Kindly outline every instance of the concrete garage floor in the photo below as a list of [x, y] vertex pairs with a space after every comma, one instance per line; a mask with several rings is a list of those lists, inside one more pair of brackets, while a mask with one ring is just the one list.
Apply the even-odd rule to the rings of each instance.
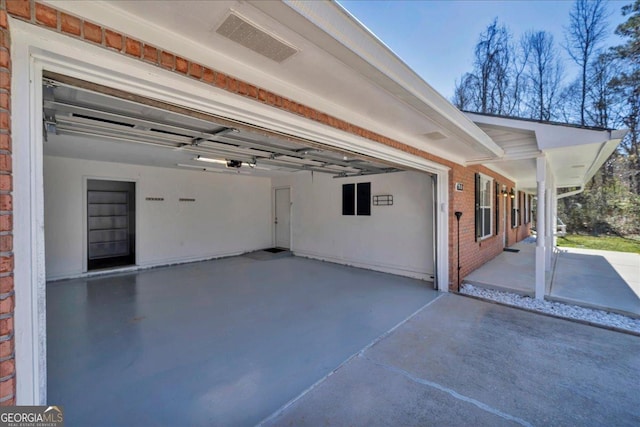
[[254, 255], [237, 257], [105, 277], [49, 283], [47, 289], [48, 398], [49, 404], [64, 405], [67, 426], [234, 425], [255, 425], [337, 367], [346, 359], [437, 296], [427, 282], [300, 258], [258, 257]]
[[640, 338], [634, 336], [540, 315], [452, 294], [444, 294], [393, 332], [354, 358], [287, 408], [274, 414], [264, 425], [292, 426], [344, 425], [365, 426], [392, 425], [413, 426], [436, 425], [523, 425], [640, 426]]

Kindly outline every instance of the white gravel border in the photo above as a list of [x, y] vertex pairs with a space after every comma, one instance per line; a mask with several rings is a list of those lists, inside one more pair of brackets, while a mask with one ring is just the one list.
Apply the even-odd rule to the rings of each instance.
[[460, 293], [497, 302], [506, 305], [523, 308], [569, 319], [576, 319], [601, 325], [631, 331], [640, 335], [640, 319], [636, 319], [619, 314], [551, 301], [534, 299], [529, 297], [507, 292], [487, 289], [469, 284], [465, 284], [460, 288]]

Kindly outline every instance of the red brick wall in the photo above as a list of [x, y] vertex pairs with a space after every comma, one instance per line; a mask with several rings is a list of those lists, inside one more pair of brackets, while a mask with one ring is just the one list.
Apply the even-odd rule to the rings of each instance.
[[[508, 191], [515, 186], [513, 182], [483, 166], [462, 167], [457, 165], [452, 168], [449, 175], [450, 181], [449, 243], [450, 263], [449, 269], [450, 281], [450, 290], [458, 290], [458, 266], [457, 241], [458, 225], [454, 212], [459, 211], [463, 213], [460, 222], [460, 282], [467, 275], [502, 252], [505, 229], [503, 225], [504, 218], [503, 211], [503, 203], [507, 203], [506, 216], [507, 214], [506, 230], [508, 241], [508, 246], [529, 236], [530, 223], [512, 229], [510, 218], [511, 200], [500, 196], [497, 208], [499, 216], [498, 225], [498, 235], [495, 234], [495, 216], [492, 220], [494, 233], [488, 238], [476, 241], [475, 236], [475, 173], [481, 173], [494, 178], [494, 188], [497, 183], [502, 190], [502, 185], [506, 185]], [[463, 183], [463, 191], [455, 191], [455, 183]], [[494, 217], [496, 207], [494, 201]]]
[[[13, 230], [11, 133], [10, 107], [11, 91], [11, 80], [10, 41], [7, 14], [4, 10], [0, 10], [0, 405], [15, 405], [15, 370], [14, 347], [14, 294], [13, 271]], [[25, 13], [23, 4], [13, 4], [9, 7], [17, 13]]]
[[[177, 54], [97, 24], [30, 0], [0, 0], [0, 237], [0, 404], [7, 405], [14, 404], [15, 384], [13, 309], [14, 303], [12, 236], [12, 191], [10, 101], [11, 73], [10, 54], [10, 35], [7, 19], [7, 13], [13, 17], [162, 68], [198, 81], [341, 130], [430, 160], [451, 167], [450, 178], [450, 229], [449, 233], [450, 289], [457, 289], [456, 272], [456, 221], [453, 213], [458, 210], [464, 212], [461, 222], [461, 278], [502, 251], [502, 236], [493, 236], [481, 242], [474, 242], [474, 172], [479, 171], [493, 177], [500, 183], [514, 184], [483, 167], [466, 168], [414, 147], [355, 125], [221, 72], [192, 61]], [[523, 226], [516, 237], [517, 230], [510, 231], [510, 242], [529, 234]], [[465, 190], [460, 193], [453, 190], [454, 182], [463, 182]]]

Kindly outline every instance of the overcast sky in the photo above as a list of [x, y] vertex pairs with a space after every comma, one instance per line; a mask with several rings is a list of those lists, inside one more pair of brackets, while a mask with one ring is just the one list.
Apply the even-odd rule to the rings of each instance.
[[[568, 24], [572, 1], [529, 1], [437, 0], [426, 1], [412, 0], [337, 0], [342, 5], [375, 34], [404, 61], [445, 97], [451, 98], [456, 80], [464, 73], [472, 70], [473, 50], [480, 34], [496, 16], [500, 22], [506, 24], [517, 40], [526, 30], [544, 30], [553, 33], [556, 45], [564, 44], [564, 29]], [[624, 20], [620, 12], [621, 7], [632, 2], [628, 1], [610, 1], [608, 7], [610, 11], [609, 26], [612, 35], [608, 40], [609, 45], [620, 44], [620, 39], [612, 33], [616, 26]], [[567, 78], [572, 80], [576, 70], [571, 68], [566, 52], [561, 52], [566, 58]]]

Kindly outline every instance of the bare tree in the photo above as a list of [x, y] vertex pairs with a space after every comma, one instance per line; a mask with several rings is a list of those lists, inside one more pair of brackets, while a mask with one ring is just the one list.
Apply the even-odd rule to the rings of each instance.
[[476, 104], [474, 97], [475, 89], [475, 77], [470, 73], [465, 73], [461, 78], [459, 82], [457, 80], [455, 83], [454, 95], [451, 102], [460, 110], [467, 111], [475, 110]]
[[475, 73], [479, 80], [479, 89], [480, 112], [485, 113], [504, 114], [507, 101], [509, 82], [509, 68], [512, 52], [510, 41], [510, 34], [504, 25], [499, 25], [496, 17], [481, 35], [475, 49]]
[[554, 45], [553, 35], [544, 31], [531, 31], [524, 34], [521, 40], [521, 47], [525, 60], [528, 93], [527, 102], [530, 117], [542, 120], [550, 120], [553, 115], [553, 109], [559, 94], [563, 71], [559, 58], [557, 50]]
[[512, 55], [511, 36], [505, 26], [498, 24], [497, 19], [495, 19], [481, 34], [475, 48], [474, 70], [470, 73], [466, 73], [456, 85], [455, 92], [452, 102], [460, 108], [483, 113], [496, 114], [510, 114], [510, 89], [511, 61]]
[[587, 103], [585, 109], [589, 124], [605, 128], [611, 128], [623, 125], [621, 119], [623, 104], [623, 100], [619, 92], [611, 83], [612, 80], [620, 75], [622, 71], [618, 60], [612, 53], [608, 52], [599, 55], [597, 59], [591, 64], [588, 76]]
[[523, 48], [521, 43], [516, 50], [515, 48], [510, 68], [511, 78], [511, 84], [509, 100], [508, 115], [516, 117], [523, 117], [524, 111], [523, 105], [525, 101], [525, 97], [528, 90], [528, 83], [525, 72], [528, 61], [529, 51]]
[[607, 23], [608, 13], [606, 9], [606, 3], [602, 0], [576, 0], [570, 14], [570, 19], [569, 26], [565, 28], [566, 44], [566, 49], [568, 53], [573, 60], [581, 69], [580, 116], [580, 124], [585, 126], [585, 107], [587, 99], [588, 71], [591, 62], [597, 54], [598, 48], [607, 36]]

